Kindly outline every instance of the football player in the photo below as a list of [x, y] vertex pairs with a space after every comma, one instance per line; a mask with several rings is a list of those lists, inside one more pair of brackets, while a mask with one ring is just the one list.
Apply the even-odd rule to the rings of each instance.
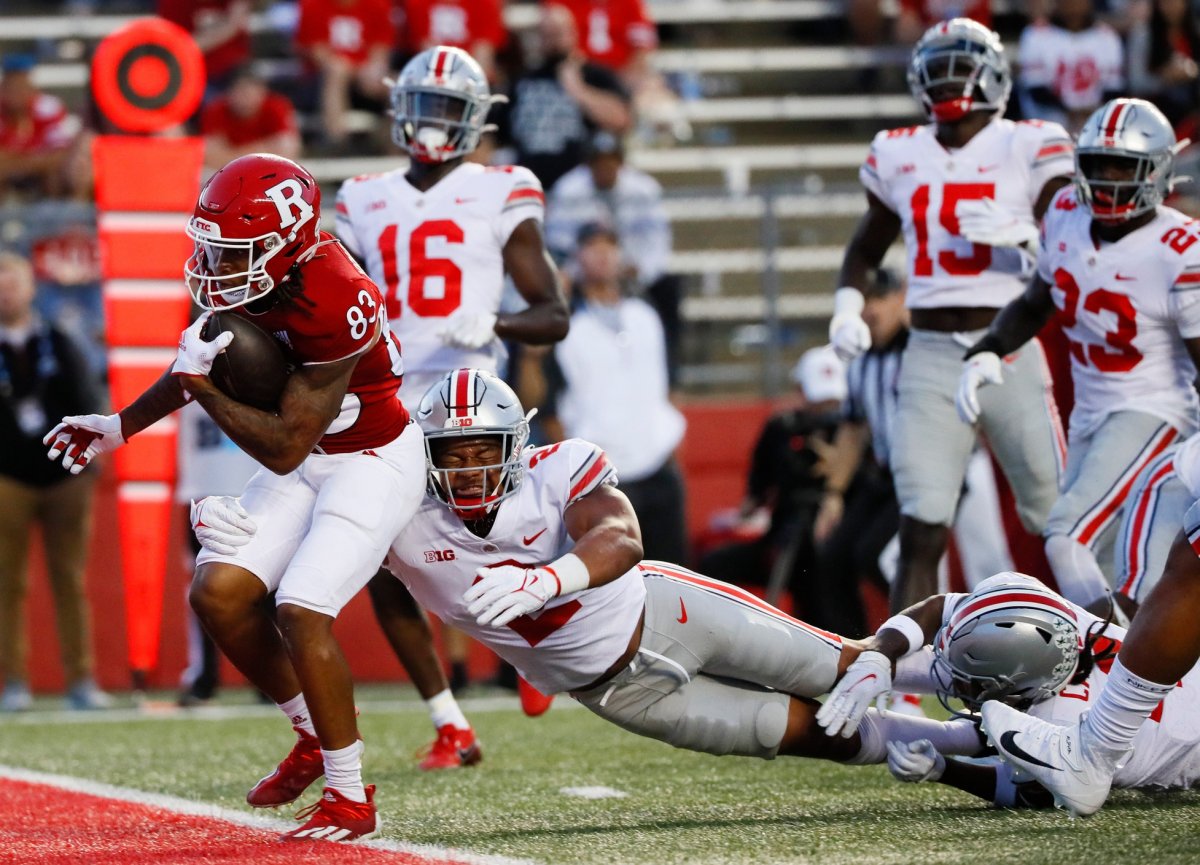
[[[903, 357], [892, 464], [901, 511], [900, 558], [891, 607], [896, 611], [932, 594], [977, 431], [956, 422], [953, 399], [963, 350], [980, 337], [998, 311], [1023, 290], [1032, 258], [1024, 247], [1037, 239], [1037, 225], [1055, 193], [1070, 182], [1072, 144], [1064, 128], [1054, 123], [1014, 123], [1001, 118], [1011, 89], [1011, 76], [998, 35], [974, 21], [959, 18], [934, 24], [914, 47], [908, 73], [909, 87], [931, 122], [927, 125], [883, 131], [876, 136], [860, 173], [869, 204], [846, 250], [829, 333], [832, 344], [846, 360], [870, 347], [870, 334], [862, 318], [863, 288], [895, 239], [903, 233], [907, 255], [907, 305], [911, 311], [912, 332]], [[1014, 490], [1023, 525], [1040, 533], [1056, 494], [1063, 447], [1043, 354], [1036, 342], [1007, 358], [1005, 387], [985, 392], [979, 423]]]
[[[540, 183], [529, 169], [514, 166], [486, 167], [466, 160], [479, 145], [491, 104], [504, 98], [491, 95], [484, 70], [460, 48], [438, 46], [421, 52], [406, 64], [391, 89], [393, 141], [411, 157], [408, 167], [345, 181], [337, 197], [336, 231], [385, 293], [389, 322], [404, 348], [405, 371], [400, 397], [414, 407], [426, 390], [450, 369], [469, 366], [496, 372], [506, 357], [502, 339], [540, 345], [556, 342], [567, 334], [569, 316], [557, 272], [545, 248], [543, 237], [544, 197]], [[426, 769], [452, 768], [479, 760], [479, 748], [471, 729], [450, 692], [440, 665], [428, 663], [431, 634], [427, 620], [400, 583], [382, 570], [370, 584], [370, 593], [378, 621], [429, 706], [437, 737], [420, 767]], [[527, 306], [518, 312], [500, 313], [506, 273]], [[453, 654], [466, 654], [460, 634], [445, 632]]]
[[[415, 415], [426, 435], [428, 492], [417, 514], [394, 541], [387, 564], [423, 607], [492, 648], [543, 694], [567, 692], [590, 710], [628, 730], [690, 750], [773, 758], [778, 754], [817, 757], [853, 763], [883, 763], [888, 740], [932, 739], [943, 753], [974, 753], [981, 746], [977, 731], [968, 721], [949, 724], [867, 709], [861, 730], [833, 740], [817, 728], [815, 696], [825, 693], [859, 653], [862, 644], [819, 630], [787, 615], [745, 591], [666, 562], [641, 561], [640, 528], [627, 498], [617, 489], [615, 471], [600, 448], [578, 438], [539, 448], [525, 448], [529, 420], [514, 392], [490, 372], [462, 368], [447, 375], [424, 396]], [[226, 526], [227, 541], [248, 529]]]
[[[954, 698], [974, 713], [988, 700], [995, 700], [1058, 726], [1070, 725], [1094, 708], [1127, 633], [1123, 628], [1094, 616], [1025, 575], [1008, 572], [987, 579], [971, 593], [935, 596], [905, 612], [922, 630], [927, 648], [897, 662], [896, 681], [918, 692], [935, 692], [949, 709]], [[1138, 731], [1133, 754], [1114, 777], [1115, 787], [1183, 789], [1200, 780], [1200, 728], [1196, 710], [1200, 703], [1200, 669], [1188, 672]], [[1009, 763], [979, 764], [946, 759], [930, 742], [889, 743], [889, 767], [898, 779], [911, 782], [936, 781], [963, 789], [1002, 807], [1051, 807], [1052, 797], [1037, 782], [1019, 778]]]
[[[422, 435], [397, 397], [402, 369], [399, 347], [388, 329], [383, 295], [336, 240], [319, 229], [321, 194], [312, 174], [298, 164], [271, 154], [254, 154], [231, 161], [204, 184], [187, 230], [196, 247], [184, 270], [195, 301], [206, 309], [244, 316], [278, 339], [294, 367], [274, 413], [235, 403], [208, 378], [214, 359], [234, 338], [227, 332], [208, 342], [201, 336], [207, 314], [182, 333], [176, 360], [150, 388], [116, 415], [68, 417], [46, 437], [50, 455], [74, 473], [194, 398], [223, 431], [263, 466], [249, 481], [238, 504], [223, 511], [198, 505], [192, 521], [199, 539], [211, 541], [198, 557], [189, 600], [209, 634], [251, 683], [274, 700], [296, 730], [297, 742], [280, 766], [251, 789], [246, 800], [255, 807], [274, 807], [294, 800], [322, 773], [327, 781], [322, 799], [303, 812], [308, 821], [282, 838], [348, 840], [374, 834], [379, 826], [371, 786], [363, 787], [362, 752], [349, 672], [331, 629], [338, 612], [371, 578], [392, 541], [423, 499], [424, 467]], [[211, 544], [224, 519], [257, 531], [226, 544]]]
[[1109, 552], [1118, 521], [1137, 475], [1199, 427], [1200, 407], [1193, 384], [1200, 345], [1200, 251], [1193, 220], [1162, 203], [1174, 183], [1173, 165], [1178, 146], [1169, 121], [1149, 101], [1119, 98], [1108, 102], [1088, 118], [1076, 143], [1076, 183], [1057, 193], [1043, 222], [1037, 272], [1028, 289], [1000, 312], [986, 334], [968, 349], [956, 400], [961, 419], [972, 425], [979, 419], [981, 398], [1006, 378], [1003, 359], [1032, 339], [1053, 314], [1058, 313], [1069, 343], [1075, 400], [1069, 427], [1067, 468], [1062, 489], [1045, 526], [1045, 552], [1064, 596], [1096, 612], [1107, 607], [1108, 584], [1097, 560], [1098, 550]]

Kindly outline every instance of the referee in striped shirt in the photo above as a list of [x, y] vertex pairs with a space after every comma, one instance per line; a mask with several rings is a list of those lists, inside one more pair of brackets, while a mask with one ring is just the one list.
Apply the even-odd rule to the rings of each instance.
[[863, 318], [871, 331], [872, 349], [852, 361], [848, 369], [848, 392], [844, 418], [831, 445], [822, 456], [827, 468], [825, 491], [813, 529], [819, 556], [815, 577], [822, 584], [813, 592], [819, 608], [809, 613], [812, 623], [850, 637], [866, 635], [865, 618], [858, 585], [863, 576], [882, 580], [878, 564], [879, 554], [898, 530], [899, 510], [889, 466], [901, 358], [908, 336], [908, 315], [905, 305], [904, 286], [891, 270], [879, 269], [865, 295]]

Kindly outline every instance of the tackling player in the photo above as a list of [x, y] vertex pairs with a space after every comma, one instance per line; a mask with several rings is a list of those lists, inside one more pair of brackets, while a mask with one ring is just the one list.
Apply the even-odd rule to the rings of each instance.
[[[668, 563], [641, 561], [640, 531], [630, 503], [616, 487], [615, 472], [600, 448], [575, 438], [541, 448], [525, 448], [528, 420], [513, 390], [489, 372], [462, 368], [449, 374], [425, 395], [415, 415], [426, 433], [428, 492], [417, 514], [394, 541], [387, 564], [425, 608], [489, 646], [543, 693], [567, 692], [593, 712], [630, 731], [691, 750], [772, 758], [779, 754], [825, 758], [852, 763], [878, 763], [886, 759], [886, 741], [932, 738], [944, 752], [972, 753], [979, 748], [979, 736], [971, 723], [944, 724], [927, 719], [866, 710], [862, 732], [831, 740], [816, 727], [816, 696], [827, 691], [860, 651], [861, 644], [814, 628], [783, 613], [748, 592]], [[226, 528], [231, 540], [246, 529]]]
[[[927, 125], [879, 132], [860, 172], [869, 206], [845, 252], [829, 338], [843, 358], [850, 359], [870, 347], [869, 331], [862, 319], [863, 289], [895, 239], [903, 232], [907, 255], [907, 304], [911, 311], [912, 332], [903, 357], [892, 464], [901, 511], [900, 560], [891, 605], [896, 611], [932, 593], [977, 431], [956, 422], [953, 401], [962, 350], [980, 337], [998, 311], [1023, 290], [1031, 258], [1022, 246], [1037, 239], [1037, 225], [1055, 193], [1069, 182], [1072, 146], [1065, 129], [1054, 123], [1014, 123], [1000, 118], [1011, 90], [1011, 77], [999, 38], [983, 25], [961, 18], [934, 24], [914, 47], [908, 75], [910, 89], [932, 122]], [[985, 393], [979, 423], [1015, 492], [1020, 518], [1028, 530], [1040, 532], [1056, 496], [1062, 453], [1061, 434], [1041, 348], [1036, 342], [1008, 357], [1005, 386]]]
[[1075, 403], [1071, 417], [1066, 476], [1045, 528], [1045, 550], [1060, 589], [1072, 601], [1097, 612], [1107, 607], [1108, 584], [1097, 560], [1098, 550], [1109, 547], [1135, 478], [1158, 458], [1198, 429], [1200, 406], [1193, 383], [1200, 349], [1200, 246], [1195, 243], [1194, 220], [1161, 204], [1173, 185], [1174, 156], [1179, 148], [1169, 121], [1149, 101], [1122, 98], [1109, 101], [1086, 121], [1076, 144], [1076, 186], [1058, 192], [1043, 222], [1037, 273], [1027, 290], [1002, 310], [985, 335], [968, 349], [956, 401], [963, 422], [976, 423], [984, 385], [1002, 382], [1003, 359], [1032, 339], [1056, 311], [1069, 342]]
[[[228, 163], [205, 183], [187, 230], [196, 247], [184, 270], [196, 303], [247, 317], [280, 341], [294, 366], [275, 414], [240, 404], [221, 393], [208, 377], [214, 359], [234, 338], [227, 332], [210, 342], [200, 336], [207, 314], [183, 332], [175, 362], [150, 388], [116, 415], [68, 417], [45, 438], [50, 454], [73, 473], [195, 398], [224, 432], [264, 467], [250, 479], [238, 505], [219, 512], [200, 503], [193, 521], [199, 540], [209, 542], [198, 557], [189, 600], [211, 637], [251, 683], [274, 700], [297, 731], [297, 743], [275, 772], [262, 779], [246, 797], [254, 807], [274, 807], [294, 800], [323, 773], [327, 782], [322, 798], [304, 813], [308, 822], [282, 838], [346, 840], [373, 835], [379, 826], [371, 786], [364, 787], [361, 775], [362, 752], [349, 671], [331, 629], [338, 612], [373, 576], [389, 545], [420, 504], [425, 481], [421, 433], [397, 397], [402, 368], [398, 346], [387, 328], [383, 296], [338, 242], [319, 229], [320, 190], [309, 172], [294, 162], [268, 154], [252, 154]], [[257, 531], [227, 544], [211, 542], [223, 519]]]
[[[465, 160], [478, 147], [490, 106], [504, 97], [491, 95], [484, 71], [469, 54], [458, 48], [438, 46], [417, 54], [402, 70], [391, 91], [394, 142], [411, 157], [408, 168], [347, 180], [340, 189], [336, 209], [336, 231], [385, 294], [390, 324], [404, 348], [404, 380], [400, 394], [406, 405], [415, 405], [430, 386], [451, 369], [470, 366], [496, 372], [504, 360], [503, 338], [531, 344], [551, 344], [567, 335], [569, 316], [557, 274], [543, 241], [544, 198], [540, 182], [528, 169], [513, 166], [487, 167]], [[369, 585], [376, 618], [428, 704], [438, 736], [420, 767], [427, 769], [451, 768], [478, 761], [479, 751], [474, 734], [450, 692], [440, 665], [428, 663], [430, 626], [401, 583], [382, 570]], [[527, 306], [518, 312], [500, 314], [506, 273]]]

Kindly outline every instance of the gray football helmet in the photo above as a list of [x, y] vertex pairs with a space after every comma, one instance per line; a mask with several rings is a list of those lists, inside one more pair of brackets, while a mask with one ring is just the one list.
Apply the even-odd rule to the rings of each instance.
[[1011, 91], [1012, 83], [1010, 68], [998, 35], [978, 22], [965, 18], [954, 18], [934, 25], [926, 31], [913, 49], [908, 68], [907, 79], [910, 91], [931, 120], [951, 122], [961, 119], [969, 113], [984, 110], [996, 113], [1004, 110]]
[[[1175, 156], [1188, 142], [1177, 143], [1171, 124], [1156, 106], [1142, 99], [1118, 98], [1110, 101], [1093, 113], [1084, 124], [1076, 145], [1076, 186], [1081, 200], [1099, 222], [1117, 223], [1127, 221], [1158, 208], [1170, 192], [1176, 179], [1173, 173]], [[1130, 171], [1127, 179], [1114, 179], [1103, 174], [1114, 159], [1126, 162]]]
[[[429, 493], [462, 515], [474, 517], [490, 512], [502, 501], [517, 492], [523, 477], [522, 453], [529, 437], [529, 419], [534, 413], [526, 414], [515, 392], [492, 372], [463, 367], [446, 374], [423, 395], [416, 413], [416, 419], [424, 434]], [[472, 438], [492, 435], [500, 437], [502, 460], [498, 464], [460, 468], [440, 468], [434, 462], [434, 442], [451, 438]], [[499, 471], [499, 479], [494, 488], [485, 491], [481, 497], [467, 500], [454, 496], [451, 477], [458, 472]]]
[[494, 127], [485, 124], [492, 103], [506, 101], [506, 97], [491, 94], [486, 76], [479, 64], [465, 51], [456, 47], [436, 46], [418, 54], [407, 63], [391, 86], [390, 97], [393, 119], [392, 140], [414, 159], [425, 162], [443, 162], [474, 152], [483, 132]]
[[933, 672], [938, 681], [938, 695], [944, 704], [954, 697], [975, 712], [985, 701], [995, 699], [1021, 709], [1057, 693], [1070, 682], [1078, 669], [1083, 640], [1073, 609], [1064, 599], [1033, 578], [1008, 571], [981, 582], [961, 603], [935, 637]]

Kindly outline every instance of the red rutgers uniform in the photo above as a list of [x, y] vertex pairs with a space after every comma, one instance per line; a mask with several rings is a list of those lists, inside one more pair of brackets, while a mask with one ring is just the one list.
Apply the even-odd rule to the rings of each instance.
[[321, 244], [313, 258], [303, 265], [303, 291], [298, 301], [280, 304], [257, 316], [242, 308], [235, 310], [282, 342], [291, 361], [302, 366], [335, 362], [362, 353], [349, 383], [340, 413], [318, 444], [325, 453], [346, 453], [381, 445], [399, 437], [410, 417], [397, 396], [403, 370], [399, 349], [386, 323], [386, 309], [380, 290], [363, 272], [337, 241], [322, 231]]

